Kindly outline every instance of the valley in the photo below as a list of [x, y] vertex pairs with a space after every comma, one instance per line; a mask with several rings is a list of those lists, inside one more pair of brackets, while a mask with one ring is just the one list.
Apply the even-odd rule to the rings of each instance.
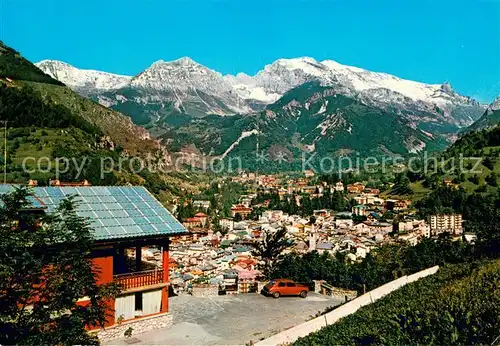
[[313, 2], [133, 2], [34, 3], [14, 11], [15, 1], [3, 3], [0, 49], [0, 173], [0, 318], [0, 345], [145, 344], [348, 345], [497, 345], [500, 339], [500, 261], [500, 95], [498, 52], [490, 43], [498, 41], [497, 2], [467, 4], [418, 2], [367, 3], [361, 8], [347, 1]]

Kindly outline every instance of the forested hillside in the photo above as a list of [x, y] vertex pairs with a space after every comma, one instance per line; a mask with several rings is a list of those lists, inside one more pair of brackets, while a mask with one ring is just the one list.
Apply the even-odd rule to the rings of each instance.
[[86, 132], [98, 135], [104, 134], [98, 127], [76, 114], [71, 112], [68, 108], [56, 103], [49, 99], [44, 101], [38, 93], [28, 86], [22, 87], [10, 87], [5, 83], [0, 82], [0, 119], [7, 120], [10, 127], [28, 127], [32, 126], [54, 128], [67, 128], [71, 126], [78, 128]]
[[[143, 184], [164, 201], [171, 201], [172, 197], [182, 194], [183, 189], [188, 190], [196, 189], [196, 185], [204, 183], [202, 178], [195, 183], [187, 175], [173, 171], [168, 168], [169, 153], [156, 142], [150, 139], [147, 131], [133, 124], [128, 117], [82, 97], [47, 75], [21, 56], [18, 52], [0, 43], [0, 120], [7, 120], [7, 152], [6, 169], [8, 182], [25, 182], [29, 179], [38, 180], [39, 184], [47, 184], [49, 179], [59, 178], [64, 181], [80, 181], [86, 179], [96, 185], [125, 184]], [[151, 168], [155, 172], [144, 169], [139, 172], [133, 167], [140, 166], [136, 158], [148, 163], [147, 168]], [[103, 171], [103, 161], [108, 164]], [[4, 161], [3, 156], [0, 161], [3, 167]], [[4, 136], [3, 125], [0, 132]]]
[[38, 82], [59, 85], [64, 85], [64, 84], [54, 79], [40, 70], [30, 62], [21, 56], [20, 53], [0, 41], [0, 78], [8, 78], [12, 80], [18, 80]]
[[[450, 131], [445, 125], [425, 122], [431, 115], [422, 111], [418, 116], [407, 114], [403, 111], [390, 108], [381, 108], [362, 101], [353, 96], [345, 96], [337, 87], [325, 87], [316, 82], [310, 82], [299, 86], [287, 92], [276, 102], [267, 106], [265, 110], [257, 113], [224, 117], [209, 115], [203, 118], [185, 116], [181, 119], [173, 116], [165, 120], [165, 124], [169, 129], [164, 136], [170, 150], [175, 152], [190, 146], [195, 147], [198, 154], [227, 157], [235, 156], [243, 158], [244, 165], [248, 168], [268, 171], [273, 168], [277, 170], [300, 170], [300, 159], [304, 156], [315, 156], [314, 163], [325, 157], [338, 157], [342, 155], [381, 156], [407, 155], [425, 150], [430, 152], [443, 149], [448, 143], [447, 138]], [[263, 163], [256, 154], [257, 144], [266, 157]]]

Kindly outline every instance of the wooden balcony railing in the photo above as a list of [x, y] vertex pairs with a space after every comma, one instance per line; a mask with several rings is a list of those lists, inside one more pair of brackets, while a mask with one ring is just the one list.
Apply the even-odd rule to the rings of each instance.
[[163, 269], [155, 269], [153, 270], [143, 271], [121, 274], [114, 275], [115, 282], [121, 285], [122, 290], [147, 286], [152, 285], [159, 284], [163, 282]]

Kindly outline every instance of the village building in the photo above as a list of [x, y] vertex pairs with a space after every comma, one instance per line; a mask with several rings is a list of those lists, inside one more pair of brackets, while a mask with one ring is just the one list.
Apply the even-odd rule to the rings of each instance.
[[206, 211], [207, 210], [210, 208], [210, 201], [206, 200], [197, 200], [193, 201], [193, 207], [196, 209], [202, 209]]
[[311, 178], [315, 176], [315, 174], [313, 170], [305, 170], [304, 172], [304, 176], [307, 178]]
[[234, 227], [234, 222], [232, 218], [221, 218], [219, 221], [219, 225], [220, 225], [222, 229], [227, 231], [232, 232]]
[[252, 212], [252, 208], [250, 207], [245, 206], [241, 204], [240, 204], [233, 206], [231, 209], [231, 214], [233, 218], [238, 214], [240, 215], [242, 219], [246, 219], [251, 212]]
[[341, 181], [337, 182], [333, 188], [335, 191], [342, 192], [344, 191], [344, 185]]
[[201, 219], [194, 217], [190, 218], [187, 218], [183, 223], [184, 227], [188, 228], [189, 229], [200, 228], [203, 226], [202, 223]]
[[437, 215], [432, 215], [428, 217], [428, 223], [429, 221], [431, 235], [435, 236], [445, 232], [447, 232], [455, 236], [463, 234], [462, 222], [463, 222], [461, 214], [439, 214]]
[[[86, 180], [81, 181], [83, 182], [61, 182], [60, 180], [56, 179], [54, 180], [49, 180], [49, 186], [71, 186], [75, 187], [80, 186], [91, 186], [91, 184]], [[30, 180], [31, 183], [36, 182], [36, 186], [37, 184], [37, 182], [32, 180]]]
[[351, 207], [353, 208], [352, 209], [352, 213], [355, 215], [360, 216], [366, 216], [369, 214], [369, 210], [367, 206], [362, 204]]
[[361, 183], [357, 182], [356, 183], [347, 185], [347, 192], [350, 193], [362, 193], [365, 188], [365, 185]]

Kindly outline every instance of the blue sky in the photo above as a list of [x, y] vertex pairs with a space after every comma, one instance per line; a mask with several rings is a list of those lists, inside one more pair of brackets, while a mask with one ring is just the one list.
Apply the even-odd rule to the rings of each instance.
[[55, 59], [65, 61], [78, 67], [131, 75], [137, 74], [158, 59], [171, 60], [183, 56], [189, 56], [200, 63], [224, 73], [244, 72], [254, 74], [265, 65], [281, 57], [311, 56], [319, 60], [332, 59], [342, 63], [394, 74], [406, 78], [431, 83], [451, 82], [456, 90], [485, 102], [500, 94], [500, 0], [429, 0], [365, 0], [287, 0], [75, 0], [53, 1], [0, 0], [0, 39], [17, 49], [30, 60]]

